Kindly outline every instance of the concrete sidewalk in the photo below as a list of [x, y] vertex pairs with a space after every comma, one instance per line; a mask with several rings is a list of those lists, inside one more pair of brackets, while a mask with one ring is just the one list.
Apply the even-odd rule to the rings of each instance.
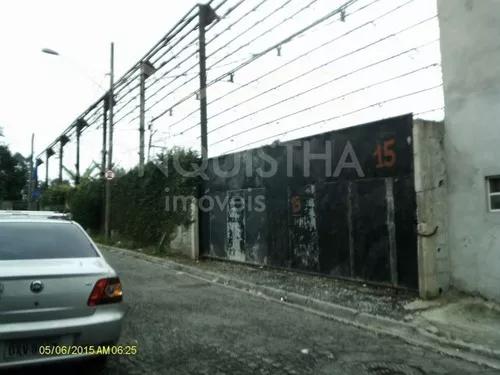
[[485, 354], [490, 357], [500, 359], [500, 305], [475, 297], [470, 297], [453, 292], [437, 300], [427, 302], [418, 300], [406, 306], [406, 309], [413, 312], [411, 322], [432, 335], [436, 336], [442, 341], [454, 343], [458, 347]]
[[434, 301], [421, 301], [415, 293], [365, 285], [351, 282], [281, 270], [271, 269], [217, 261], [194, 261], [182, 258], [158, 257], [135, 251], [100, 245], [102, 249], [112, 252], [125, 254], [165, 266], [187, 274], [192, 277], [262, 297], [271, 301], [286, 304], [331, 319], [372, 331], [397, 337], [411, 344], [431, 348], [436, 351], [500, 370], [500, 307], [477, 298], [466, 297], [457, 293], [453, 293]]

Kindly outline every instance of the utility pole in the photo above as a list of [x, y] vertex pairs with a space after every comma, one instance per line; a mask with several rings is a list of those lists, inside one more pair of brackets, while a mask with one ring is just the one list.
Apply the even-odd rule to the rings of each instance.
[[[207, 83], [206, 60], [206, 27], [218, 18], [214, 10], [207, 4], [198, 4], [199, 22], [199, 80], [200, 86], [199, 90], [200, 106], [201, 142], [201, 148], [202, 166], [207, 165], [208, 159], [207, 124]], [[198, 209], [199, 218], [198, 223], [199, 244], [200, 248], [209, 242], [209, 217], [203, 210]], [[198, 193], [200, 199], [205, 192], [203, 179], [201, 181]]]
[[64, 146], [62, 142], [62, 140], [60, 140], [59, 159], [59, 168], [58, 177], [59, 183], [62, 183], [62, 173], [63, 161], [63, 157], [64, 149], [63, 151]]
[[45, 169], [46, 167], [45, 174], [45, 183], [47, 189], [49, 185], [49, 161], [50, 157], [54, 155], [55, 153], [53, 149], [52, 148], [48, 148], [46, 151], [46, 164]]
[[210, 6], [205, 4], [199, 4], [199, 60], [200, 100], [200, 113], [201, 135], [201, 148], [202, 164], [206, 162], [208, 156], [207, 131], [207, 97], [206, 92], [207, 84], [206, 61], [206, 27], [209, 23], [209, 12]]
[[35, 210], [39, 210], [39, 204], [38, 200], [40, 196], [40, 189], [38, 169], [40, 165], [44, 163], [42, 159], [40, 158], [36, 158], [34, 164], [34, 173], [33, 184], [34, 188], [32, 193], [35, 199], [31, 207], [35, 209]]
[[31, 139], [31, 148], [30, 161], [29, 172], [28, 193], [28, 210], [31, 210], [32, 208], [33, 185], [33, 172], [34, 166], [33, 168], [34, 150], [34, 141], [35, 135], [33, 132]]
[[145, 157], [144, 156], [145, 152], [144, 151], [145, 141], [144, 137], [145, 129], [145, 84], [146, 78], [144, 70], [144, 65], [142, 62], [141, 66], [140, 79], [140, 111], [139, 142], [140, 143], [139, 148], [139, 166], [138, 173], [139, 177], [144, 177], [144, 161]]
[[[113, 117], [114, 95], [114, 44], [112, 41], [110, 49], [110, 75], [109, 104], [109, 127], [108, 131], [109, 137], [109, 147], [107, 164], [108, 166], [108, 170], [111, 171], [113, 167], [113, 163], [112, 159], [113, 155]], [[111, 197], [111, 180], [106, 178], [105, 187], [105, 220], [104, 227], [106, 241], [110, 239], [110, 235]]]
[[76, 170], [75, 177], [75, 185], [78, 185], [80, 182], [80, 141], [81, 133], [82, 129], [86, 126], [86, 122], [82, 119], [78, 119], [76, 126], [76, 162], [75, 166]]
[[58, 179], [59, 183], [62, 183], [63, 179], [62, 175], [63, 171], [63, 161], [64, 153], [65, 137], [63, 134], [62, 136], [60, 136], [58, 140], [59, 142], [59, 160]]
[[63, 179], [62, 176], [63, 168], [63, 164], [64, 148], [65, 144], [69, 141], [69, 138], [65, 135], [61, 135], [59, 138], [60, 145], [59, 154], [59, 175], [58, 180], [59, 178], [59, 183], [62, 183]]
[[219, 18], [209, 4], [199, 4], [199, 71], [200, 89], [199, 87], [200, 95], [200, 113], [201, 135], [202, 161], [206, 163], [208, 156], [207, 131], [207, 85], [206, 52], [206, 27]]
[[101, 154], [102, 152], [101, 159], [101, 178], [103, 178], [104, 180], [106, 170], [106, 166], [107, 144], [107, 113], [109, 105], [109, 100], [107, 95], [103, 101], [103, 112], [102, 135], [102, 149]]
[[140, 135], [139, 146], [139, 177], [143, 177], [144, 173], [145, 155], [145, 89], [146, 89], [145, 85], [146, 79], [156, 71], [155, 67], [147, 61], [141, 63], [140, 72], [140, 114], [139, 118], [140, 122], [139, 131]]
[[77, 124], [76, 131], [76, 157], [75, 170], [76, 168], [75, 177], [75, 185], [78, 185], [80, 182], [80, 143], [81, 129], [79, 125], [80, 124]]

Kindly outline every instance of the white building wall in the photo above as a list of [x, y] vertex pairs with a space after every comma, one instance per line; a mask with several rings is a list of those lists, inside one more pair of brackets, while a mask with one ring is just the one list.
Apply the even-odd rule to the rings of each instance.
[[500, 174], [500, 0], [438, 0], [438, 5], [441, 34], [441, 45], [445, 99], [445, 148], [448, 172], [449, 241], [451, 282], [456, 288], [500, 301], [500, 213], [488, 212], [485, 177]]

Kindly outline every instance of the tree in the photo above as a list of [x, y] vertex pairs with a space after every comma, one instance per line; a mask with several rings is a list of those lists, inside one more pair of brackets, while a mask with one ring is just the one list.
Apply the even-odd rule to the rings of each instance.
[[0, 145], [0, 201], [5, 200], [20, 200], [22, 197], [22, 189], [26, 186], [28, 175], [28, 169], [27, 160], [19, 153], [12, 155], [8, 147], [4, 145]]
[[72, 191], [72, 187], [68, 181], [59, 182], [58, 180], [53, 180], [49, 187], [45, 189], [40, 200], [41, 207], [45, 210], [56, 211], [62, 212], [67, 210], [67, 203], [69, 195]]
[[[83, 181], [85, 179], [98, 178], [100, 174], [100, 166], [97, 162], [93, 161], [92, 161], [91, 165], [88, 167], [80, 177]], [[76, 172], [74, 172], [65, 166], [63, 166], [63, 170], [70, 176], [71, 181], [75, 181], [76, 179]]]

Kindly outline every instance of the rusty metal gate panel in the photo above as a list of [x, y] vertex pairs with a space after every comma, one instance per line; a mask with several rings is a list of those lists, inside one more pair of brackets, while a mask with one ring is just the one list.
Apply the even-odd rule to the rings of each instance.
[[228, 260], [242, 261], [242, 262], [246, 260], [245, 252], [246, 244], [246, 213], [244, 199], [245, 201], [244, 191], [240, 190], [238, 191], [232, 191], [228, 192], [227, 208], [226, 213], [226, 223], [227, 227], [226, 234], [226, 252]]
[[316, 214], [315, 189], [315, 185], [306, 185], [300, 192], [296, 191], [291, 192], [289, 198], [290, 206], [289, 223], [290, 245], [292, 252], [292, 260], [291, 267], [297, 269], [320, 272], [318, 237], [318, 232]]
[[229, 260], [259, 264], [265, 264], [267, 260], [267, 217], [264, 210], [265, 206], [265, 189], [255, 189], [233, 190], [225, 192], [214, 192], [210, 196], [213, 207], [209, 212], [210, 222], [210, 255], [214, 257], [225, 258]]

